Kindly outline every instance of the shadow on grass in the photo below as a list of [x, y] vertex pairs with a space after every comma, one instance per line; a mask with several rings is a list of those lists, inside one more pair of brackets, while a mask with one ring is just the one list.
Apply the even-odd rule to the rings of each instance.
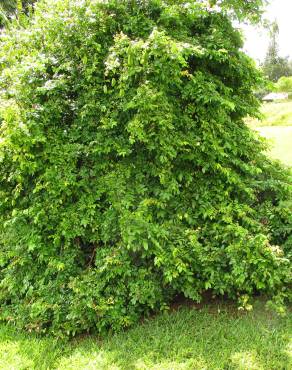
[[0, 329], [0, 369], [84, 369], [89, 370], [112, 369], [170, 369], [174, 370], [187, 369], [249, 369], [288, 370], [292, 368], [292, 314], [290, 313], [285, 317], [280, 317], [265, 310], [262, 303], [258, 303], [253, 312], [248, 314], [236, 314], [225, 307], [212, 307], [211, 314], [209, 307], [198, 310], [191, 308], [182, 308], [175, 312], [161, 315], [145, 322], [126, 332], [107, 337], [101, 342], [94, 337], [76, 340], [66, 344], [51, 338], [38, 338], [34, 336], [22, 333], [18, 334], [10, 328], [2, 325]]

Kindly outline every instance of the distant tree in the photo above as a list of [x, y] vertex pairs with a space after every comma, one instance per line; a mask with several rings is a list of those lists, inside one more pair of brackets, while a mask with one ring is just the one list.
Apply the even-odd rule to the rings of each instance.
[[270, 80], [274, 82], [278, 81], [280, 77], [284, 76], [288, 76], [292, 75], [292, 67], [291, 63], [287, 57], [283, 57], [279, 56], [278, 38], [279, 32], [279, 28], [277, 22], [275, 21], [272, 26], [271, 31], [271, 38], [270, 42], [264, 62], [262, 66], [263, 72]]

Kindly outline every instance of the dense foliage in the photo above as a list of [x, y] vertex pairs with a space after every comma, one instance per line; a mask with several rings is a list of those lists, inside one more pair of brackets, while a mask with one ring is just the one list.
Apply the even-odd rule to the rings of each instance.
[[285, 203], [289, 196], [288, 176], [280, 166], [268, 160], [263, 153], [265, 145], [243, 122], [244, 117], [256, 114], [258, 103], [253, 93], [261, 79], [251, 59], [241, 52], [242, 38], [223, 11], [207, 8], [199, 2], [184, 4], [159, 0], [139, 1], [90, 1], [49, 0], [38, 3], [33, 19], [21, 26], [17, 24], [1, 36], [0, 183], [0, 287], [1, 317], [31, 330], [73, 334], [84, 330], [128, 327], [145, 314], [166, 308], [172, 298], [179, 293], [198, 301], [206, 290], [233, 298], [248, 306], [248, 298], [259, 291], [268, 294], [279, 304], [288, 296], [290, 279], [291, 215]]
[[0, 0], [0, 28], [2, 25], [2, 27], [8, 24], [10, 18], [20, 14], [24, 12], [24, 13], [28, 13], [30, 9], [32, 9], [33, 4], [37, 1], [35, 0]]
[[220, 7], [223, 11], [226, 10], [230, 13], [236, 16], [237, 19], [242, 20], [248, 20], [252, 22], [257, 23], [261, 21], [261, 17], [264, 11], [265, 5], [269, 4], [269, 0], [210, 0], [198, 0], [197, 2], [207, 3], [211, 7], [215, 6]]

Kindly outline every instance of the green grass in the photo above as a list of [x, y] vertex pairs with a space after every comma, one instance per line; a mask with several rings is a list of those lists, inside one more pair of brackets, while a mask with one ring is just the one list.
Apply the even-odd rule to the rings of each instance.
[[187, 369], [197, 370], [202, 369], [247, 369], [288, 370], [292, 368], [292, 315], [291, 311], [286, 317], [280, 317], [275, 314], [265, 310], [263, 303], [258, 302], [253, 313], [241, 313], [230, 307], [213, 304], [200, 310], [185, 307], [175, 312], [160, 315], [145, 322], [128, 331], [107, 337], [101, 340], [93, 336], [66, 343], [52, 338], [39, 338], [31, 334], [18, 333], [10, 327], [5, 325], [0, 326], [0, 369], [13, 369], [17, 370], [28, 369], [83, 369], [90, 370], [109, 369], [113, 370], [142, 369], [170, 369], [174, 370]]
[[292, 125], [287, 127], [282, 126], [272, 127], [258, 127], [257, 129], [261, 135], [265, 137], [270, 141], [271, 149], [270, 154], [273, 158], [281, 160], [284, 163], [289, 166], [292, 166]]
[[270, 141], [271, 147], [269, 154], [272, 158], [278, 159], [288, 166], [292, 166], [292, 101], [286, 101], [284, 102], [264, 103], [261, 110], [264, 116], [263, 120], [260, 121], [255, 119], [247, 119], [246, 123], [251, 127], [259, 131], [261, 135], [265, 137]]
[[292, 126], [292, 100], [289, 101], [279, 102], [268, 103], [264, 103], [262, 106], [261, 112], [263, 115], [263, 120], [250, 119], [246, 122], [253, 127], [268, 126]]

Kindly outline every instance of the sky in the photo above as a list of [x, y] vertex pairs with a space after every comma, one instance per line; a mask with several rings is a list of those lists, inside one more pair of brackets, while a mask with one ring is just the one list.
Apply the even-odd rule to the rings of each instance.
[[[279, 54], [284, 57], [289, 56], [292, 60], [292, 0], [270, 0], [270, 5], [268, 5], [265, 16], [269, 21], [277, 20], [279, 27]], [[263, 61], [269, 44], [269, 34], [268, 30], [262, 28], [249, 26], [243, 26], [243, 28], [246, 40], [244, 50], [257, 61]]]

